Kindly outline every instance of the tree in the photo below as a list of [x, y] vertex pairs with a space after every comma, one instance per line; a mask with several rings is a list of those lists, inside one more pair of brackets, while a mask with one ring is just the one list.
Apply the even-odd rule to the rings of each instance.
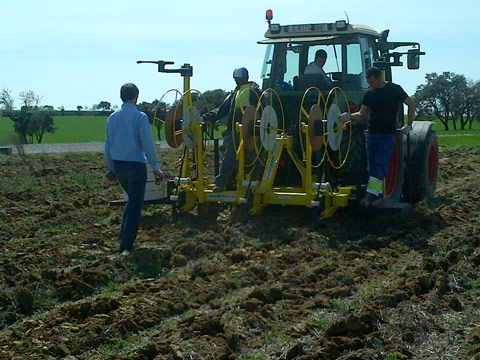
[[[162, 101], [159, 105], [159, 100], [155, 100], [151, 103], [145, 101], [136, 105], [138, 109], [146, 114], [148, 118], [150, 123], [156, 127], [158, 139], [161, 140], [161, 132], [163, 127], [163, 123], [165, 120], [167, 112], [167, 104]], [[154, 117], [156, 110], [157, 112], [156, 117]], [[157, 109], [158, 106], [158, 111]]]
[[13, 110], [14, 106], [14, 101], [11, 90], [7, 88], [3, 88], [0, 93], [0, 105], [7, 111]]
[[28, 144], [27, 135], [27, 126], [33, 111], [29, 111], [27, 107], [22, 106], [21, 110], [16, 112], [12, 110], [8, 111], [6, 114], [14, 123], [14, 132], [18, 135], [20, 144]]
[[469, 85], [466, 78], [462, 75], [458, 75], [454, 80], [453, 78], [455, 89], [452, 98], [452, 111], [453, 117], [452, 119], [455, 130], [457, 128], [456, 124], [457, 118], [460, 122], [460, 128], [463, 130], [468, 122], [468, 118], [466, 114], [470, 106], [471, 100], [472, 90]]
[[221, 89], [216, 89], [214, 90], [210, 90], [206, 91], [199, 97], [198, 101], [198, 105], [197, 105], [199, 109], [201, 114], [209, 111], [219, 106], [230, 92], [225, 91]]
[[41, 143], [43, 137], [46, 132], [53, 132], [57, 129], [54, 126], [54, 120], [50, 112], [35, 110], [22, 105], [21, 111], [14, 111], [12, 110], [8, 111], [7, 115], [14, 123], [14, 130], [19, 137], [19, 140], [21, 144], [33, 143], [34, 137], [38, 143]]
[[110, 103], [106, 101], [102, 101], [97, 105], [98, 109], [102, 109], [106, 111], [107, 111], [111, 109], [111, 103]]
[[77, 111], [79, 111], [79, 112], [83, 110], [83, 106], [79, 105], [77, 107]]
[[417, 105], [417, 114], [420, 116], [425, 115], [437, 117], [444, 126], [445, 130], [449, 130], [449, 122], [453, 120], [453, 125], [456, 130], [456, 122], [454, 121], [453, 106], [455, 93], [461, 88], [465, 78], [463, 75], [459, 75], [449, 72], [445, 72], [440, 75], [433, 73], [426, 75], [426, 84], [419, 85], [416, 90], [414, 97], [413, 97]]
[[33, 137], [35, 136], [37, 143], [41, 144], [44, 134], [47, 132], [53, 133], [57, 130], [54, 126], [54, 118], [50, 113], [46, 112], [35, 112], [31, 117], [29, 122], [27, 124], [27, 134], [29, 137], [30, 143], [33, 143]]
[[28, 108], [37, 108], [41, 101], [42, 97], [36, 94], [35, 94], [33, 90], [28, 90], [30, 91], [24, 91], [20, 92], [19, 97], [24, 106]]
[[473, 122], [475, 118], [479, 121], [480, 121], [480, 80], [475, 82], [471, 82], [470, 85], [471, 92], [469, 97], [470, 101], [469, 105], [467, 109], [467, 114], [469, 126], [469, 129], [472, 129]]

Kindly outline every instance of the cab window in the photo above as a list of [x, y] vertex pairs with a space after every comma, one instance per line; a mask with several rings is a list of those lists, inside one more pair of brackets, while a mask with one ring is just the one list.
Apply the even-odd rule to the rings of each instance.
[[273, 44], [268, 44], [267, 47], [266, 51], [263, 65], [261, 74], [261, 78], [264, 79], [269, 78], [270, 76], [271, 69], [272, 65], [273, 53]]
[[301, 47], [295, 46], [287, 47], [286, 64], [286, 70], [283, 81], [288, 84], [292, 86], [294, 85], [294, 78], [299, 75], [299, 60]]
[[[315, 55], [318, 50], [325, 50], [327, 54], [327, 59], [325, 64], [322, 69], [327, 73], [337, 72], [341, 72], [342, 60], [342, 54], [341, 45], [318, 45], [316, 46], [310, 46], [308, 49], [308, 64], [315, 61]], [[335, 56], [335, 51], [336, 53], [337, 56]]]

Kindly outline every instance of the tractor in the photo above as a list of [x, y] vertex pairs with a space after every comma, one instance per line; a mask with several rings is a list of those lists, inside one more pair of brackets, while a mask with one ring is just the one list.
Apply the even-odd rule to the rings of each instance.
[[[212, 125], [203, 122], [196, 102], [199, 92], [189, 87], [194, 68], [186, 63], [178, 69], [169, 68], [173, 63], [165, 61], [146, 61], [158, 65], [158, 72], [180, 74], [183, 79], [183, 91], [171, 90], [181, 98], [171, 106], [164, 120], [156, 111], [154, 120], [164, 122], [166, 139], [169, 147], [181, 149], [178, 176], [168, 181], [167, 194], [148, 198], [149, 202], [166, 203], [172, 205], [172, 220], [176, 221], [181, 214], [197, 210], [199, 216], [216, 217], [218, 210], [227, 205], [235, 207], [243, 223], [269, 205], [300, 206], [312, 209], [312, 225], [317, 228], [324, 219], [332, 216], [349, 206], [355, 206], [365, 194], [368, 178], [365, 133], [367, 123], [350, 122], [342, 123], [339, 119], [340, 113], [357, 111], [368, 86], [365, 76], [366, 69], [373, 65], [380, 68], [385, 80], [392, 81], [392, 66], [402, 66], [402, 56], [406, 55], [408, 69], [419, 69], [421, 52], [418, 42], [388, 42], [389, 30], [378, 32], [367, 26], [352, 24], [345, 20], [328, 23], [285, 25], [272, 23], [273, 13], [268, 9], [266, 16], [268, 27], [264, 40], [257, 42], [266, 48], [261, 74], [263, 92], [259, 95], [257, 104], [236, 104], [232, 129], [237, 161], [237, 171], [226, 190], [221, 192], [213, 192], [213, 179], [205, 174], [205, 159], [208, 152], [213, 150], [215, 162], [215, 176], [218, 172], [219, 139], [214, 139]], [[415, 120], [410, 135], [397, 134], [389, 170], [383, 185], [383, 201], [381, 210], [399, 211], [416, 202], [435, 195], [438, 167], [438, 145], [432, 122]], [[329, 55], [324, 70], [333, 83], [333, 87], [316, 75], [303, 73], [318, 49], [323, 49]], [[398, 129], [404, 124], [403, 104], [398, 107]], [[409, 48], [402, 52], [398, 48]]]

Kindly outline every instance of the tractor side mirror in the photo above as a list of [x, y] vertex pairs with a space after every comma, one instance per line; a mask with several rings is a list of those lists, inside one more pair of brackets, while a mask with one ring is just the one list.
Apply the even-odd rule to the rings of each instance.
[[419, 69], [420, 65], [420, 51], [416, 49], [412, 49], [407, 51], [407, 65], [408, 69], [414, 70]]

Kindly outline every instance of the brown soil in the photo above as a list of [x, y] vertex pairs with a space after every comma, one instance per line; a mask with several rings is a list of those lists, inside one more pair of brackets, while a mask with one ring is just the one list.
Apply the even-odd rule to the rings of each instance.
[[296, 207], [270, 208], [244, 226], [230, 222], [230, 210], [222, 211], [216, 224], [191, 214], [185, 215], [177, 225], [170, 225], [170, 210], [161, 206], [147, 207], [136, 244], [139, 250], [129, 257], [117, 256], [117, 235], [122, 208], [109, 207], [109, 201], [120, 197], [119, 188], [104, 181], [105, 167], [101, 155], [0, 157], [0, 359], [328, 359], [459, 359], [480, 358], [480, 232], [480, 150], [441, 150], [441, 169], [437, 195], [433, 201], [419, 204], [411, 213], [366, 217], [347, 210], [342, 225], [332, 218], [318, 233], [310, 230], [310, 212]]

